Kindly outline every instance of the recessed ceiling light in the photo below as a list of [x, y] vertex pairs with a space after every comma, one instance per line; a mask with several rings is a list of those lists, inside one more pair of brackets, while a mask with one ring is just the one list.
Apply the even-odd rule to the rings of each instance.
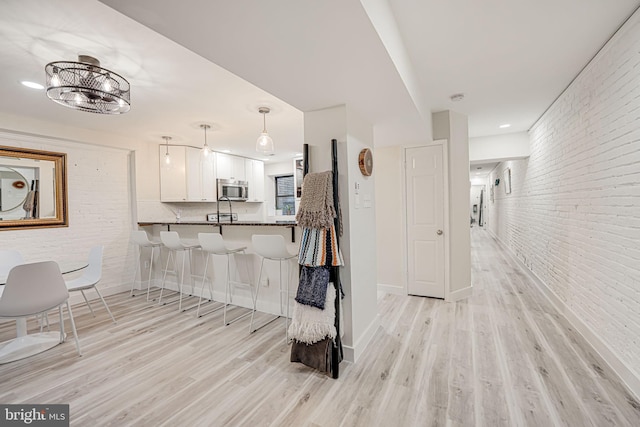
[[462, 93], [458, 93], [450, 96], [451, 101], [455, 102], [462, 101], [464, 98], [464, 94]]
[[221, 150], [222, 153], [231, 153], [231, 150], [225, 149], [227, 150]]
[[266, 162], [269, 162], [267, 161], [272, 160], [265, 157], [266, 158], [262, 159], [263, 160]]
[[503, 124], [498, 127], [502, 129], [511, 127], [511, 124]]
[[21, 84], [27, 87], [34, 89], [43, 90], [44, 88], [44, 86], [38, 83], [29, 81], [21, 81]]

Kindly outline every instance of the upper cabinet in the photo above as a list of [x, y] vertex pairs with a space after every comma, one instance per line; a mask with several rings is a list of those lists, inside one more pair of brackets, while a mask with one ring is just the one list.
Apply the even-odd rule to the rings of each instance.
[[259, 160], [249, 159], [244, 159], [246, 176], [246, 181], [248, 182], [249, 194], [247, 202], [264, 202], [265, 194], [264, 169], [264, 162]]
[[200, 149], [186, 146], [168, 146], [170, 164], [167, 165], [164, 159], [167, 146], [159, 146], [160, 160], [160, 194], [162, 202], [216, 202], [216, 175], [215, 171], [216, 159], [216, 153], [211, 153], [207, 158], [203, 158]]
[[229, 179], [242, 181], [246, 181], [245, 161], [246, 159], [242, 157], [220, 153], [216, 153], [216, 157], [217, 179]]
[[231, 179], [248, 182], [249, 194], [248, 202], [265, 202], [264, 161], [257, 160], [215, 152], [211, 153], [207, 158], [203, 158], [199, 148], [187, 146], [168, 146], [170, 163], [166, 164], [165, 159], [166, 145], [161, 145], [159, 149], [160, 167], [160, 194], [162, 202], [217, 202], [217, 184], [216, 179]]

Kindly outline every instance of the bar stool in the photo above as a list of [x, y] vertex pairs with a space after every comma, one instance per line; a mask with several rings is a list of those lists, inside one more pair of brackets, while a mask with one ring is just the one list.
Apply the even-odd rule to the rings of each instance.
[[134, 294], [134, 288], [137, 275], [139, 270], [141, 278], [140, 282], [142, 287], [142, 261], [141, 259], [143, 248], [151, 248], [148, 279], [147, 280], [147, 301], [149, 301], [150, 291], [150, 287], [152, 276], [154, 256], [156, 248], [159, 248], [163, 245], [162, 242], [157, 242], [149, 240], [147, 233], [143, 230], [134, 230], [131, 234], [131, 241], [138, 246], [138, 257], [130, 294], [133, 298]]
[[[191, 287], [193, 295], [194, 288], [193, 279], [192, 250], [200, 248], [200, 245], [196, 243], [186, 243], [181, 240], [177, 232], [173, 231], [161, 231], [160, 236], [162, 243], [169, 251], [163, 277], [158, 304], [162, 304], [163, 290], [164, 292], [167, 273], [174, 273], [178, 282], [177, 259], [178, 252], [182, 252], [182, 267], [180, 271], [179, 292], [179, 302], [178, 311], [182, 311], [182, 294], [184, 282], [185, 262], [187, 255], [189, 258]], [[169, 271], [169, 263], [173, 258], [173, 269]]]
[[[285, 296], [286, 306], [285, 331], [286, 339], [288, 343], [289, 301], [289, 282], [290, 268], [287, 266], [287, 280], [284, 292], [283, 290], [282, 275], [282, 263], [289, 260], [297, 257], [297, 254], [291, 254], [287, 249], [283, 235], [252, 235], [252, 242], [254, 252], [262, 257], [259, 277], [257, 283], [250, 326], [250, 333], [255, 331], [252, 326], [253, 322], [257, 299], [263, 272], [265, 260], [279, 261], [279, 275], [280, 281], [279, 285], [280, 307], [280, 315], [268, 322], [267, 324], [275, 320], [283, 315], [283, 309], [282, 296], [283, 292], [287, 295]], [[266, 326], [266, 324], [260, 327]]]
[[[222, 308], [224, 309], [223, 322], [227, 325], [249, 314], [249, 313], [238, 317], [227, 323], [226, 318], [227, 307], [229, 304], [230, 286], [243, 286], [248, 287], [251, 291], [251, 298], [253, 302], [253, 289], [251, 284], [231, 280], [231, 265], [230, 260], [232, 255], [239, 253], [245, 254], [246, 247], [240, 247], [232, 249], [227, 247], [223, 238], [219, 233], [198, 233], [198, 240], [202, 249], [206, 254], [206, 261], [203, 276], [202, 286], [200, 292], [200, 296], [196, 317], [200, 317], [199, 314], [202, 297], [204, 290], [204, 286], [207, 276], [209, 261], [214, 255], [225, 256], [227, 261], [225, 283], [225, 300], [223, 306], [214, 309], [204, 314], [208, 314]], [[213, 299], [213, 281], [211, 281], [209, 287], [211, 299]]]

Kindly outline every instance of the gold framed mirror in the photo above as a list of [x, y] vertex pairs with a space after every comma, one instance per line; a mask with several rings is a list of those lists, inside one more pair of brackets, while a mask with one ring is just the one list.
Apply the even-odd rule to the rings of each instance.
[[68, 227], [67, 192], [67, 176], [66, 153], [61, 153], [4, 146], [0, 146], [0, 230], [22, 229], [48, 227]]

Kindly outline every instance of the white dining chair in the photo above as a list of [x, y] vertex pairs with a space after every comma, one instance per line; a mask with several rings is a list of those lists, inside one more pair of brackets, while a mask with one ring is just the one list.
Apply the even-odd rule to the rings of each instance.
[[68, 300], [69, 293], [57, 263], [50, 261], [17, 265], [10, 271], [0, 299], [0, 318], [10, 318], [25, 322], [24, 334], [26, 331], [26, 317], [44, 314], [50, 310], [58, 308], [60, 319], [60, 333], [59, 340], [51, 342], [48, 338], [51, 334], [22, 335], [19, 330], [18, 337], [10, 343], [2, 347], [2, 363], [13, 361], [45, 350], [65, 341], [64, 324], [62, 306], [66, 305], [67, 310], [75, 338], [78, 355], [81, 355], [80, 345], [71, 308]]
[[[280, 317], [285, 316], [285, 337], [288, 342], [288, 330], [290, 298], [289, 290], [290, 276], [291, 269], [288, 264], [288, 261], [299, 256], [296, 254], [292, 254], [287, 250], [285, 241], [283, 235], [252, 235], [252, 242], [254, 252], [262, 257], [262, 260], [253, 303], [254, 309], [252, 313], [250, 325], [250, 333], [260, 328], [253, 329], [253, 323], [260, 285], [264, 269], [265, 260], [276, 261], [279, 263], [279, 285], [280, 307], [280, 315], [268, 323]], [[287, 280], [283, 287], [283, 283], [282, 266], [284, 261], [287, 266]], [[286, 310], [283, 310], [283, 293], [286, 306]]]
[[[227, 322], [226, 318], [228, 305], [231, 303], [231, 287], [244, 287], [250, 289], [252, 302], [254, 293], [253, 286], [249, 283], [244, 283], [238, 280], [231, 280], [231, 256], [240, 253], [245, 254], [246, 247], [228, 248], [222, 236], [218, 233], [199, 233], [198, 238], [201, 248], [207, 257], [203, 274], [203, 279], [202, 284], [196, 317], [200, 317], [199, 313], [202, 296], [204, 292], [204, 286], [207, 276], [209, 265], [209, 261], [215, 256], [226, 256], [225, 297], [224, 305], [211, 310], [208, 314], [221, 308], [224, 308], [223, 321], [224, 325], [228, 325], [249, 314], [247, 313]], [[213, 300], [213, 292], [212, 281], [210, 281], [209, 290], [211, 298]], [[246, 269], [247, 264], [245, 261], [244, 265]], [[250, 275], [246, 272], [247, 279]]]
[[95, 314], [85, 294], [85, 290], [94, 289], [105, 307], [113, 322], [117, 323], [107, 304], [97, 287], [98, 282], [101, 280], [103, 259], [103, 246], [99, 245], [91, 248], [89, 253], [88, 266], [80, 277], [70, 280], [66, 282], [67, 289], [71, 292], [80, 291], [90, 311], [95, 318]]
[[[169, 252], [163, 274], [158, 304], [162, 304], [162, 299], [166, 284], [166, 277], [168, 273], [174, 274], [178, 283], [178, 311], [182, 312], [183, 291], [185, 270], [185, 263], [188, 256], [189, 259], [189, 276], [191, 284], [191, 297], [194, 293], [193, 268], [193, 260], [192, 253], [193, 249], [200, 249], [199, 243], [183, 241], [177, 232], [173, 231], [160, 231], [160, 237], [164, 246]], [[178, 253], [182, 253], [182, 264], [179, 271], [177, 259]], [[173, 268], [170, 270], [168, 266], [173, 259]]]
[[131, 234], [131, 241], [138, 246], [138, 254], [137, 261], [130, 293], [133, 298], [134, 295], [134, 288], [138, 272], [140, 272], [140, 282], [142, 287], [142, 259], [141, 261], [142, 253], [144, 248], [151, 248], [147, 284], [147, 301], [149, 301], [150, 295], [150, 288], [153, 272], [155, 249], [158, 248], [158, 251], [163, 246], [162, 242], [151, 241], [148, 236], [145, 230], [134, 230]]

